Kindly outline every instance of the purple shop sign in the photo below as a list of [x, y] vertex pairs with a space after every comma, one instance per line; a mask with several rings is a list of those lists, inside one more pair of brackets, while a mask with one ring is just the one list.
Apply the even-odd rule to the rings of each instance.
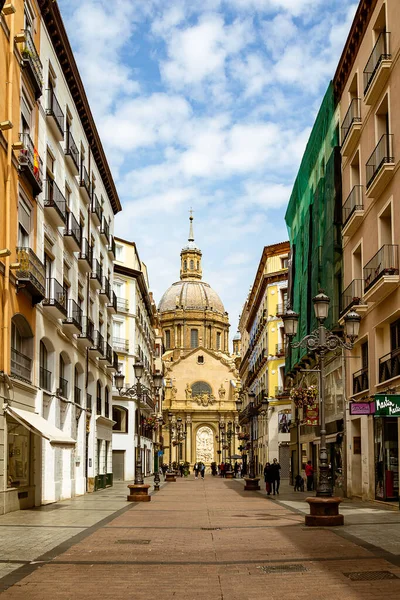
[[374, 414], [375, 412], [375, 402], [353, 402], [351, 403], [350, 404], [350, 415], [367, 415]]

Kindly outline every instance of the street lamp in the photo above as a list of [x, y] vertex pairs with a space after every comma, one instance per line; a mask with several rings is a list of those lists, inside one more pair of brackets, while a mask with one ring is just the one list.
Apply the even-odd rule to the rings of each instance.
[[330, 298], [322, 292], [313, 298], [315, 316], [318, 322], [318, 328], [298, 342], [293, 342], [293, 337], [296, 335], [299, 315], [290, 309], [283, 315], [284, 329], [292, 348], [302, 347], [314, 352], [319, 356], [319, 370], [320, 420], [320, 446], [319, 477], [316, 494], [316, 498], [307, 499], [310, 505], [310, 515], [306, 515], [305, 520], [306, 525], [319, 525], [323, 524], [336, 525], [343, 525], [344, 521], [343, 516], [338, 514], [338, 507], [341, 500], [333, 497], [333, 491], [329, 479], [329, 472], [328, 457], [326, 445], [325, 400], [325, 357], [327, 352], [342, 348], [351, 350], [358, 336], [361, 318], [359, 314], [353, 310], [344, 317], [345, 325], [345, 336], [349, 341], [344, 340], [331, 332], [323, 325], [328, 315]]
[[169, 462], [168, 469], [166, 475], [166, 481], [173, 482], [177, 481], [176, 480], [175, 473], [172, 469], [172, 445], [173, 423], [173, 413], [169, 411], [168, 416], [169, 439]]
[[141, 440], [141, 426], [140, 403], [153, 395], [153, 391], [157, 395], [162, 383], [162, 376], [156, 373], [153, 377], [153, 388], [151, 389], [141, 384], [141, 379], [144, 372], [144, 366], [142, 362], [138, 362], [134, 364], [134, 371], [137, 382], [127, 389], [123, 391], [124, 381], [124, 375], [118, 371], [114, 376], [114, 384], [118, 392], [120, 397], [128, 397], [136, 400], [138, 409], [138, 428], [136, 452], [135, 473], [134, 485], [127, 485], [131, 492], [127, 500], [134, 501], [150, 501], [151, 497], [148, 494], [148, 489], [150, 486], [144, 483], [142, 467]]
[[249, 417], [250, 419], [250, 445], [249, 468], [249, 479], [255, 479], [255, 475], [254, 452], [254, 416], [255, 392], [249, 392], [248, 395]]
[[[159, 471], [160, 469], [159, 460], [157, 460], [157, 468], [154, 477], [154, 490], [157, 491], [160, 489], [160, 476]], [[162, 438], [162, 433], [163, 417], [159, 415], [158, 419], [159, 427], [159, 446], [163, 451]], [[162, 451], [162, 455], [163, 457], [163, 453]]]

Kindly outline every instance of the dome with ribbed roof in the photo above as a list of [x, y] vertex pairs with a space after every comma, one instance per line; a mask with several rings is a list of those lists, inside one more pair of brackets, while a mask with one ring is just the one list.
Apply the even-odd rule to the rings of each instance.
[[179, 308], [183, 308], [186, 310], [211, 310], [222, 314], [225, 313], [225, 308], [218, 294], [212, 289], [210, 285], [202, 281], [196, 280], [183, 280], [173, 284], [163, 295], [158, 308], [161, 313]]

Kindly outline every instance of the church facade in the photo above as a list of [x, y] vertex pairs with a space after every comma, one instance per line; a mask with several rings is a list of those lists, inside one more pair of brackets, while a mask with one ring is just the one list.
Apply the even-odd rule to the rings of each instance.
[[228, 461], [237, 451], [237, 429], [238, 421], [235, 401], [239, 390], [239, 378], [234, 359], [229, 353], [229, 319], [219, 295], [202, 278], [202, 253], [195, 243], [193, 232], [193, 217], [190, 215], [190, 229], [188, 243], [181, 252], [180, 280], [171, 285], [161, 299], [158, 310], [163, 334], [165, 351], [163, 355], [165, 374], [164, 424], [163, 428], [164, 450], [163, 462], [188, 462], [192, 465], [197, 461], [203, 461], [207, 467], [213, 462]]

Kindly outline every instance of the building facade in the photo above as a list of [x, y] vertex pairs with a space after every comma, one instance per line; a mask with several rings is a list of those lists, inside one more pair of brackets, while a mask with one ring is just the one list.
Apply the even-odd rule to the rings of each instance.
[[[266, 462], [277, 458], [281, 466], [281, 477], [289, 477], [290, 462], [289, 449], [289, 430], [291, 419], [291, 405], [285, 385], [285, 341], [281, 316], [287, 304], [288, 267], [289, 241], [264, 247], [255, 279], [242, 311], [239, 323], [241, 346], [241, 361], [239, 370], [242, 389], [255, 395], [255, 406], [258, 410], [253, 422], [254, 457], [256, 473], [262, 474]], [[245, 404], [239, 416], [240, 424], [250, 430], [250, 422], [246, 415], [246, 405], [249, 398], [248, 394], [244, 394]], [[261, 407], [262, 398], [268, 398], [269, 403], [267, 410]]]
[[[136, 383], [133, 365], [139, 361], [143, 363], [145, 370], [140, 384], [151, 390], [153, 385], [153, 375], [156, 369], [161, 370], [160, 347], [158, 351], [158, 362], [155, 366], [155, 352], [157, 348], [155, 341], [155, 305], [149, 290], [149, 283], [146, 265], [140, 260], [135, 243], [116, 238], [116, 261], [114, 267], [114, 290], [117, 300], [117, 313], [113, 318], [113, 345], [118, 355], [119, 370], [125, 377], [123, 392]], [[113, 472], [116, 480], [133, 480], [135, 475], [135, 460], [138, 442], [138, 428], [140, 427], [141, 440], [142, 468], [145, 476], [153, 472], [155, 451], [158, 451], [158, 430], [147, 420], [154, 415], [158, 417], [161, 413], [160, 406], [161, 396], [156, 398], [153, 393], [139, 404], [137, 399], [121, 395], [114, 387], [113, 394]]]
[[191, 464], [201, 460], [208, 467], [214, 461], [229, 460], [237, 445], [233, 433], [237, 424], [237, 417], [235, 401], [238, 389], [238, 375], [233, 358], [229, 353], [229, 318], [218, 295], [207, 283], [202, 281], [202, 252], [194, 242], [193, 219], [191, 215], [188, 243], [181, 251], [180, 280], [172, 285], [162, 296], [158, 309], [164, 340], [165, 391], [163, 436], [164, 440], [164, 462], [187, 462]]
[[362, 317], [359, 338], [346, 364], [347, 378], [346, 382], [347, 394], [352, 401], [347, 408], [347, 467], [348, 495], [368, 499], [397, 501], [399, 496], [400, 413], [396, 408], [400, 403], [400, 337], [400, 319], [399, 252], [398, 241], [400, 233], [398, 198], [400, 181], [398, 171], [400, 124], [397, 114], [398, 90], [400, 83], [400, 68], [397, 63], [400, 45], [398, 2], [394, 0], [373, 0], [360, 3], [334, 79], [335, 92], [340, 108], [343, 202], [342, 213], [343, 261], [344, 269], [341, 318], [353, 307]]

